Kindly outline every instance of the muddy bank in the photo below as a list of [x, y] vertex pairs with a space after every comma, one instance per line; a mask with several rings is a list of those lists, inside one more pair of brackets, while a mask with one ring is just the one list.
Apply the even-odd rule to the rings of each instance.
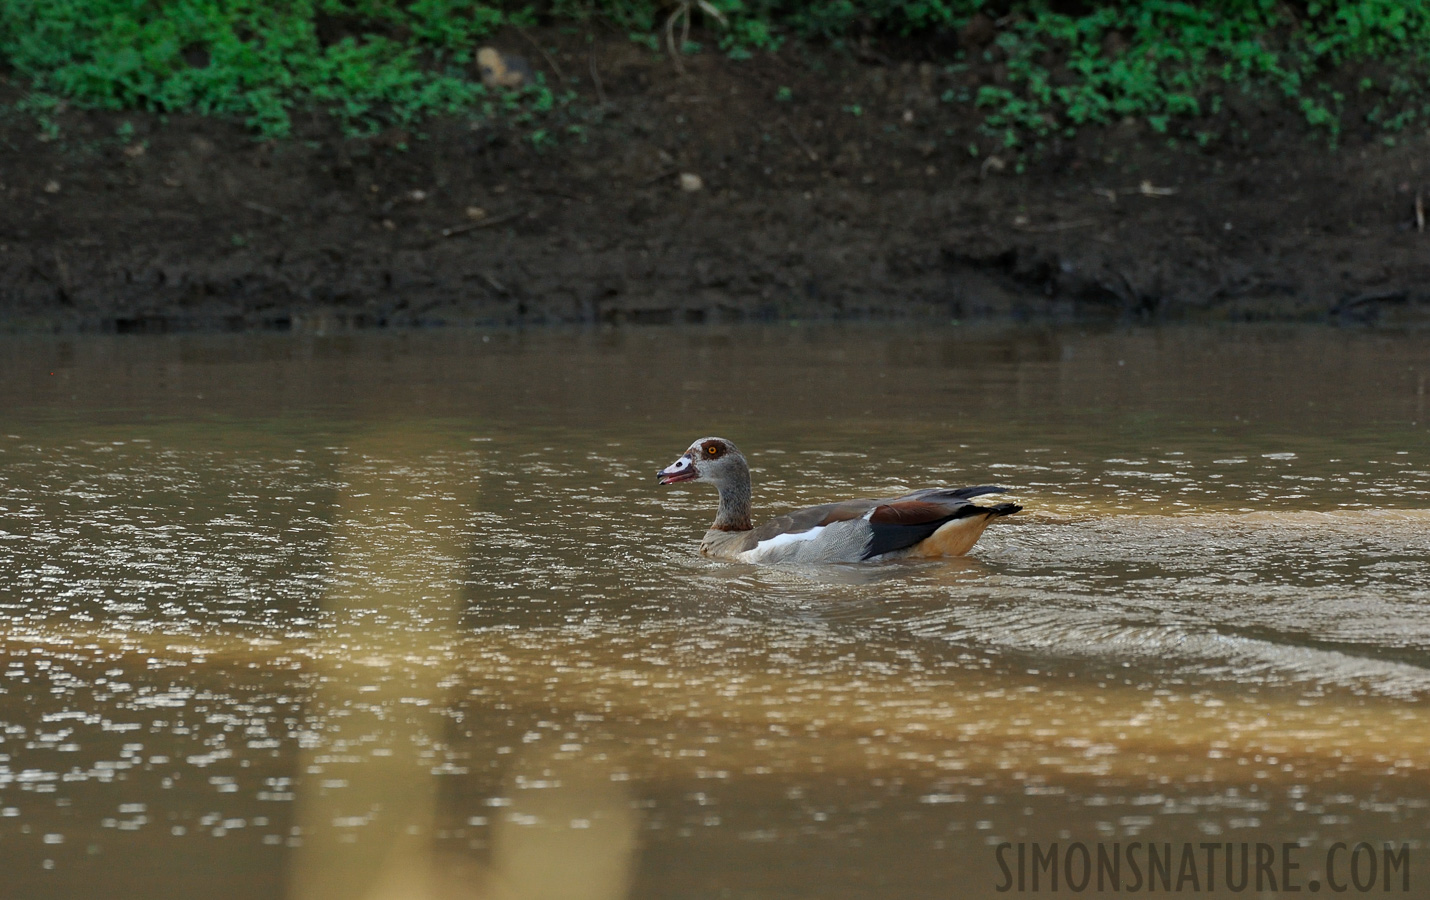
[[[448, 121], [418, 132], [349, 139], [317, 120], [291, 141], [259, 144], [238, 125], [194, 118], [62, 110], [59, 139], [43, 140], [31, 119], [10, 109], [0, 124], [0, 328], [158, 331], [203, 328], [306, 328], [487, 323], [719, 321], [787, 317], [1069, 317], [1422, 321], [1430, 317], [1430, 237], [1417, 224], [1417, 194], [1430, 186], [1430, 138], [1406, 134], [1388, 147], [1375, 135], [1347, 134], [1335, 151], [1286, 114], [1250, 102], [1225, 104], [1231, 138], [1200, 148], [1127, 124], [1055, 142], [1023, 166], [979, 132], [977, 109], [949, 99], [980, 73], [951, 74], [918, 58], [768, 57], [737, 63], [712, 54], [689, 58], [683, 75], [639, 46], [614, 37], [592, 50], [552, 34], [542, 42], [573, 44], [551, 57], [578, 96], [556, 139], [533, 143], [529, 129]], [[22, 94], [19, 84], [0, 85], [7, 106]]]

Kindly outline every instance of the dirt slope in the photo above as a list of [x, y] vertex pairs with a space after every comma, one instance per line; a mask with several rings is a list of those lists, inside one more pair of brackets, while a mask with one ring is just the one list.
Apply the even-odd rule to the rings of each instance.
[[[41, 141], [29, 119], [10, 111], [0, 125], [0, 328], [154, 331], [202, 328], [310, 328], [454, 323], [689, 322], [779, 317], [1071, 317], [1422, 320], [1430, 316], [1430, 236], [1416, 226], [1416, 195], [1430, 186], [1430, 139], [1420, 132], [1387, 147], [1375, 134], [1347, 134], [1335, 151], [1283, 113], [1228, 101], [1224, 133], [1240, 135], [1201, 149], [1127, 123], [1054, 144], [1023, 168], [978, 131], [976, 110], [940, 99], [965, 84], [929, 63], [832, 55], [731, 61], [711, 53], [687, 59], [685, 75], [625, 39], [612, 38], [589, 52], [574, 39], [549, 34], [542, 42], [570, 44], [552, 58], [577, 89], [587, 124], [541, 150], [517, 131], [448, 121], [421, 135], [390, 132], [370, 141], [345, 138], [320, 121], [285, 143], [258, 143], [239, 126], [204, 119], [66, 111], [60, 141]], [[699, 176], [699, 190], [683, 190], [681, 175]], [[13, 103], [21, 89], [8, 83], [0, 100]], [[135, 134], [115, 135], [124, 120]]]

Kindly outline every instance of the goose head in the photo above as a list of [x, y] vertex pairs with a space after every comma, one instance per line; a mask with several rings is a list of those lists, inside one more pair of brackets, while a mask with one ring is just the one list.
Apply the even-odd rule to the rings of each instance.
[[696, 441], [676, 460], [657, 472], [658, 484], [667, 485], [690, 481], [714, 483], [717, 487], [736, 484], [748, 484], [749, 472], [746, 460], [739, 450], [728, 440], [717, 437], [706, 437]]

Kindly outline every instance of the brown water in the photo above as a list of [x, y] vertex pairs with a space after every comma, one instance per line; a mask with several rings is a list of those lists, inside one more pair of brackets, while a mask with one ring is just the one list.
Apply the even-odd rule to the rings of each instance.
[[[994, 849], [1002, 842], [1301, 843], [1299, 883], [1322, 879], [1325, 850], [1337, 842], [1409, 845], [1413, 896], [1430, 896], [1430, 335], [1249, 328], [1136, 331], [808, 329], [788, 327], [564, 333], [3, 340], [0, 348], [0, 897], [469, 898], [933, 898], [1002, 896]], [[800, 570], [711, 563], [693, 555], [715, 499], [704, 487], [657, 489], [653, 471], [707, 433], [737, 440], [754, 464], [758, 511], [937, 484], [1005, 483], [1027, 512], [991, 528], [968, 559]]]

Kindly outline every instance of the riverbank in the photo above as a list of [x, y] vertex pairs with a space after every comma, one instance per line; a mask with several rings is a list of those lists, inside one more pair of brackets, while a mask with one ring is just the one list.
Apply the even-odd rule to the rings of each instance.
[[328, 120], [295, 121], [291, 138], [260, 142], [242, 125], [204, 117], [63, 108], [51, 110], [52, 134], [13, 108], [24, 92], [15, 79], [0, 86], [0, 197], [0, 329], [153, 331], [508, 324], [878, 318], [1074, 318], [1421, 322], [1430, 316], [1430, 236], [1422, 231], [1430, 141], [1423, 129], [1406, 129], [1390, 144], [1378, 129], [1346, 129], [1335, 147], [1275, 104], [1226, 97], [1218, 138], [1201, 147], [1132, 120], [1049, 140], [1037, 152], [999, 149], [971, 105], [947, 99], [983, 73], [960, 73], [895, 55], [801, 50], [736, 61], [712, 52], [687, 56], [682, 68], [617, 34], [588, 43], [553, 31], [498, 33], [492, 43], [575, 86], [558, 134], [458, 117], [356, 139]]

